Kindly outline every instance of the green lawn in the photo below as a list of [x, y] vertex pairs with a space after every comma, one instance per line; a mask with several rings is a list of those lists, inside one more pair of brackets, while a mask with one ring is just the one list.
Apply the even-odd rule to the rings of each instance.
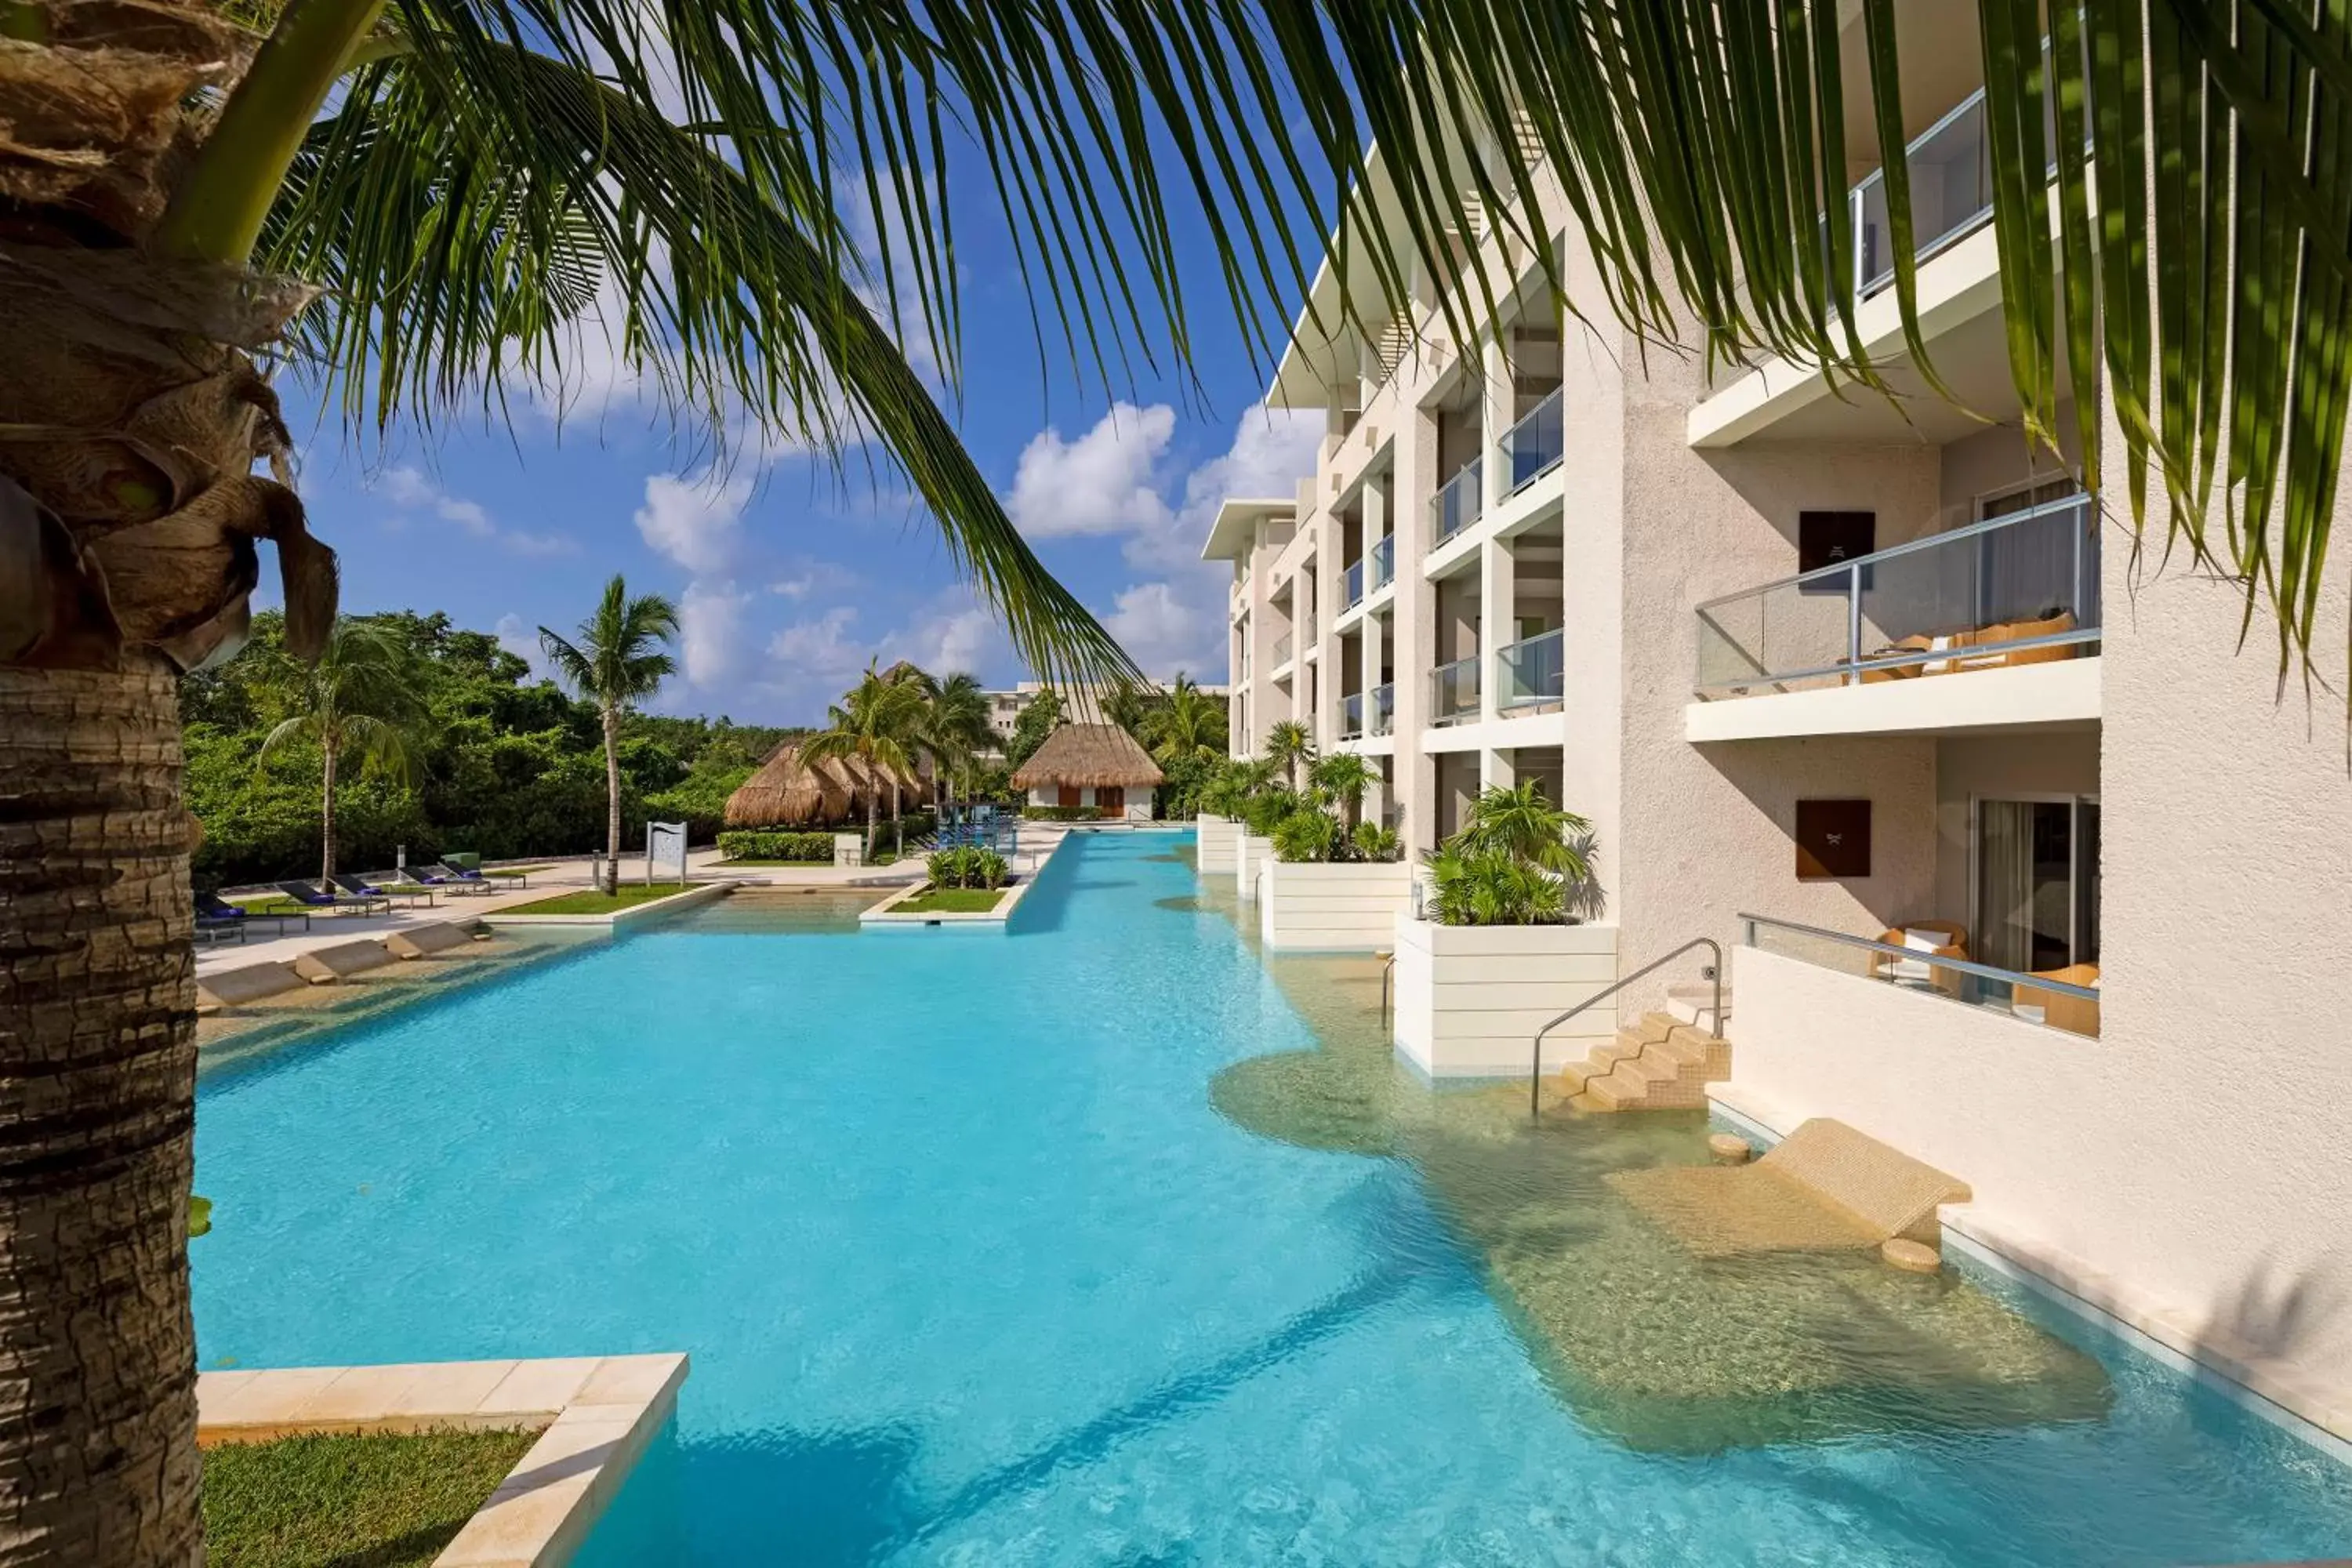
[[751, 858], [721, 860], [716, 863], [717, 868], [804, 868], [834, 865], [834, 861], [829, 857], [823, 859], [798, 859]]
[[253, 914], [266, 914], [304, 912], [313, 912], [308, 908], [281, 894], [274, 893], [257, 897], [231, 899], [227, 900]]
[[531, 865], [497, 868], [484, 869], [481, 874], [487, 878], [502, 878], [510, 879], [553, 870], [554, 867], [551, 865]]
[[947, 889], [931, 888], [894, 907], [889, 912], [923, 913], [927, 912], [982, 913], [992, 911], [1007, 889]]
[[502, 914], [604, 914], [686, 891], [677, 883], [657, 883], [651, 886], [622, 886], [614, 896], [590, 890], [565, 893], [498, 911]]
[[261, 1444], [225, 1444], [205, 1451], [203, 1511], [209, 1563], [215, 1568], [412, 1568], [429, 1564], [534, 1443], [535, 1432], [449, 1432], [410, 1436], [296, 1436]]

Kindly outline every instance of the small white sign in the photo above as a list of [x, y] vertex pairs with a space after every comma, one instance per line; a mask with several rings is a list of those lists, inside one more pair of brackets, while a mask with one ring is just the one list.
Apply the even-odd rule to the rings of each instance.
[[648, 822], [646, 829], [646, 881], [649, 885], [667, 873], [667, 879], [682, 882], [687, 879], [687, 824]]

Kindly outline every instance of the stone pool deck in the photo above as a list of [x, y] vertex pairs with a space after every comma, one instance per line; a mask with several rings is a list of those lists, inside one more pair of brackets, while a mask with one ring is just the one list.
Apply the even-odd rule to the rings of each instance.
[[446, 1429], [540, 1430], [541, 1435], [488, 1500], [436, 1559], [436, 1568], [551, 1568], [572, 1557], [618, 1491], [629, 1470], [670, 1415], [690, 1364], [686, 1354], [667, 1354], [205, 1372], [198, 1374], [199, 1445], [261, 1441], [304, 1433], [396, 1434]]

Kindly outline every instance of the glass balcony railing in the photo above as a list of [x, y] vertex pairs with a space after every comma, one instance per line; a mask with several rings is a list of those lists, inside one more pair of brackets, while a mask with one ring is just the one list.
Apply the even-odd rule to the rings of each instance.
[[1440, 667], [1431, 673], [1432, 703], [1429, 722], [1435, 727], [1477, 719], [1480, 711], [1480, 671], [1483, 660], [1474, 655]]
[[1393, 732], [1394, 690], [1392, 683], [1382, 683], [1370, 690], [1370, 733], [1375, 736], [1385, 736]]
[[1277, 668], [1291, 661], [1293, 650], [1293, 636], [1286, 632], [1276, 640], [1272, 652], [1273, 665]]
[[1496, 655], [1498, 710], [1507, 710], [1559, 705], [1563, 698], [1563, 631], [1557, 629], [1502, 647]]
[[1475, 457], [1441, 487], [1432, 500], [1432, 545], [1443, 543], [1480, 517], [1483, 506], [1483, 458]]
[[1343, 611], [1361, 603], [1365, 595], [1365, 561], [1360, 559], [1346, 568], [1343, 574], [1342, 605]]
[[1384, 536], [1370, 547], [1364, 558], [1368, 575], [1367, 593], [1376, 593], [1390, 583], [1393, 576], [1393, 535]]
[[2042, 1026], [2094, 1037], [2100, 1034], [2100, 994], [2095, 963], [2082, 963], [2040, 972], [2011, 971], [1967, 959], [1958, 945], [1940, 948], [1895, 943], [1743, 912], [1746, 946], [1856, 977], [1987, 1009]]
[[1366, 695], [1360, 692], [1343, 695], [1339, 733], [1342, 740], [1360, 738], [1365, 733]]
[[[1990, 221], [1992, 197], [1985, 92], [1980, 88], [1906, 147], [1915, 256], [1921, 262]], [[1855, 299], [1868, 299], [1894, 282], [1894, 259], [1883, 169], [1866, 177], [1850, 195], [1855, 250], [1853, 278]]]
[[1507, 477], [1507, 493], [1514, 493], [1560, 463], [1564, 448], [1564, 414], [1561, 390], [1556, 390], [1519, 419], [1503, 437], [1498, 447]]
[[1701, 604], [1696, 688], [1702, 696], [1738, 696], [1946, 675], [2069, 658], [2096, 647], [2101, 626], [2099, 542], [2094, 498], [2078, 494]]

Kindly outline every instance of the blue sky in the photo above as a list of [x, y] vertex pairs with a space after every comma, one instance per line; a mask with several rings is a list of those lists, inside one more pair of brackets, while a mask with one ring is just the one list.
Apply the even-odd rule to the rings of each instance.
[[[847, 475], [792, 451], [713, 476], [605, 354], [566, 390], [517, 398], [511, 426], [488, 426], [478, 417], [426, 432], [397, 430], [386, 445], [347, 437], [339, 413], [297, 384], [285, 388], [313, 531], [341, 552], [345, 610], [438, 609], [532, 656], [540, 624], [568, 633], [616, 570], [635, 591], [669, 595], [684, 612], [683, 672], [650, 707], [658, 711], [722, 713], [745, 722], [814, 722], [869, 658], [911, 658], [930, 669], [969, 668], [992, 686], [1027, 676], [994, 622], [956, 580], [930, 521], [894, 476], [856, 464]], [[1075, 374], [1049, 333], [1053, 370], [1042, 369], [1022, 281], [993, 199], [955, 191], [964, 313], [962, 398], [950, 406], [969, 448], [1042, 557], [1154, 675], [1224, 679], [1224, 568], [1196, 560], [1209, 516], [1225, 494], [1285, 494], [1309, 468], [1321, 423], [1263, 411], [1264, 365], [1253, 368], [1198, 229], [1181, 234], [1196, 348], [1195, 384], [1143, 365], [1115, 396]], [[1270, 307], [1285, 321], [1297, 301]]]

